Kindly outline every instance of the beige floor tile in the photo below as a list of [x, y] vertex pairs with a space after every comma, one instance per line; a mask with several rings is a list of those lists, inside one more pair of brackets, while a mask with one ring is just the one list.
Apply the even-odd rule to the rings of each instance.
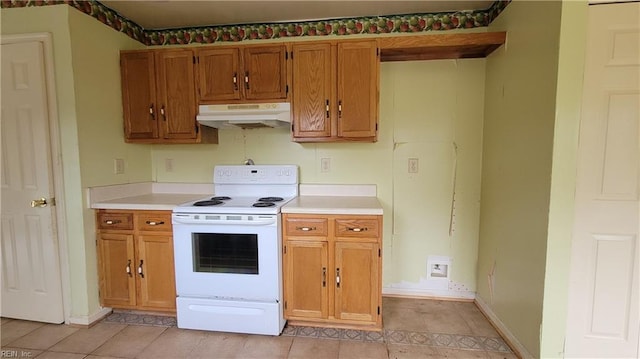
[[206, 332], [205, 336], [193, 349], [190, 354], [190, 358], [211, 358], [213, 353], [215, 353], [215, 357], [221, 359], [234, 358], [238, 357], [238, 354], [243, 347], [249, 335], [245, 334], [241, 334], [218, 332]]
[[294, 338], [281, 336], [277, 337], [258, 335], [249, 335], [238, 353], [238, 358], [262, 358], [266, 359], [287, 358], [291, 346]]
[[10, 347], [4, 347], [3, 345], [2, 350], [3, 353], [1, 357], [4, 358], [13, 358], [20, 359], [33, 358], [37, 356], [43, 352], [38, 350], [24, 348]]
[[15, 346], [33, 349], [45, 350], [51, 347], [65, 338], [79, 330], [80, 329], [62, 324], [45, 324], [16, 340], [10, 343]]
[[180, 329], [173, 327], [168, 329], [155, 339], [154, 341], [136, 357], [141, 359], [146, 358], [152, 359], [155, 358], [183, 358], [190, 357], [190, 354], [199, 343], [207, 338], [207, 333], [202, 331]]
[[340, 342], [339, 355], [339, 359], [388, 359], [388, 353], [386, 345], [382, 343], [361, 342], [355, 341], [343, 341]]
[[125, 328], [106, 342], [91, 354], [105, 356], [110, 356], [126, 358], [133, 358], [141, 352], [160, 335], [168, 328], [164, 327], [144, 326], [136, 326], [130, 325]]
[[45, 323], [34, 322], [30, 321], [12, 320], [2, 325], [1, 332], [1, 344], [3, 347], [9, 344], [13, 341], [45, 325]]
[[427, 331], [427, 325], [424, 320], [422, 315], [419, 315], [415, 309], [403, 307], [383, 307], [383, 327], [388, 330], [402, 330], [422, 332]]
[[457, 304], [458, 312], [469, 326], [473, 334], [478, 336], [495, 337], [501, 337], [498, 333], [488, 320], [476, 306], [474, 303], [469, 303], [461, 302]]
[[488, 357], [492, 359], [518, 359], [518, 356], [513, 353], [505, 353], [497, 352], [487, 351]]
[[10, 318], [0, 317], [0, 325], [2, 325], [9, 322], [13, 320], [13, 319]]
[[338, 358], [339, 353], [340, 341], [338, 340], [297, 337], [294, 338], [287, 359], [306, 359], [311, 358], [334, 359]]
[[484, 351], [479, 351], [465, 350], [453, 349], [437, 348], [437, 349], [441, 356], [441, 358], [469, 359], [481, 358], [485, 359], [489, 359], [488, 353]]
[[429, 346], [423, 345], [410, 345], [388, 344], [389, 359], [403, 359], [434, 358], [438, 358], [442, 355], [434, 348]]
[[85, 358], [86, 355], [84, 354], [70, 353], [54, 352], [46, 351], [48, 352], [44, 352], [37, 357], [39, 359], [81, 359]]
[[49, 351], [59, 352], [87, 354], [91, 353], [115, 335], [126, 327], [126, 325], [122, 324], [107, 323], [101, 322], [88, 329], [81, 329], [64, 339], [49, 349]]

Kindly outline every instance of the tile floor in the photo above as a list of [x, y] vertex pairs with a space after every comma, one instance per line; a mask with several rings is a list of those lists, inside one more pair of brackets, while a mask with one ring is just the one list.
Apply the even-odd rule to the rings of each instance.
[[175, 318], [134, 314], [123, 312], [113, 313], [102, 321], [88, 329], [2, 318], [0, 329], [1, 333], [2, 358], [74, 359], [79, 358], [319, 358], [365, 358], [369, 359], [386, 358], [517, 358], [473, 303], [385, 297], [383, 301], [383, 332], [378, 332], [293, 326], [287, 326], [279, 337], [199, 331], [178, 329], [175, 325]]

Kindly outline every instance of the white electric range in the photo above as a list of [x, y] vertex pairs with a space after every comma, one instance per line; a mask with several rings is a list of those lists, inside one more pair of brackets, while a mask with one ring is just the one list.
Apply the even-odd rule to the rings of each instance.
[[174, 208], [172, 215], [177, 299], [177, 325], [181, 328], [259, 334], [279, 335], [285, 324], [282, 299], [282, 236], [280, 207], [298, 195], [298, 168], [294, 165], [240, 165], [236, 166], [216, 166], [214, 170], [214, 196], [182, 204]]

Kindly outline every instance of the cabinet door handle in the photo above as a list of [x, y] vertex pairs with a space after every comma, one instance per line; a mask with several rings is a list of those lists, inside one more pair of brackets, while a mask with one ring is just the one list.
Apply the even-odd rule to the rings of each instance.
[[234, 90], [237, 91], [238, 91], [237, 77], [237, 73], [235, 73], [233, 74], [233, 78]]
[[369, 229], [366, 227], [362, 228], [356, 227], [353, 228], [349, 227], [347, 229], [348, 231], [357, 232], [367, 231]]
[[326, 118], [329, 118], [330, 116], [330, 108], [329, 101], [330, 100], [326, 99]]
[[341, 118], [342, 114], [342, 101], [340, 101], [342, 100], [338, 101], [338, 117]]
[[146, 221], [146, 224], [151, 226], [155, 226], [164, 224], [166, 222], [162, 221]]
[[126, 266], [126, 273], [130, 276], [128, 277], [132, 277], [131, 268], [131, 260], [129, 259]]
[[111, 220], [109, 219], [104, 221], [105, 224], [110, 225], [118, 224], [122, 222], [121, 220]]
[[336, 271], [336, 282], [337, 288], [340, 288], [340, 268], [337, 268]]
[[316, 230], [316, 227], [296, 227], [296, 230], [303, 231], [311, 231]]
[[150, 104], [149, 109], [149, 113], [151, 117], [152, 120], [155, 120], [154, 105], [155, 104]]
[[326, 287], [326, 267], [323, 267], [322, 270], [322, 286], [325, 287]]
[[165, 108], [164, 104], [161, 108], [160, 112], [163, 118], [163, 122], [164, 121], [166, 122], [167, 120], [165, 112]]
[[245, 73], [245, 87], [246, 89], [250, 89], [249, 82], [249, 73], [247, 70]]
[[140, 260], [140, 263], [138, 267], [137, 271], [141, 278], [144, 278], [143, 267], [142, 269], [143, 264], [143, 260]]

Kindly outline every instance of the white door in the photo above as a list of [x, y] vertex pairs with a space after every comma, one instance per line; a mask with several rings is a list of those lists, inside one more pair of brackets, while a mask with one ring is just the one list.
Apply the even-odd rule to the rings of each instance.
[[[6, 317], [54, 323], [64, 322], [61, 277], [58, 253], [58, 245], [55, 228], [55, 213], [52, 201], [53, 191], [48, 119], [47, 89], [42, 42], [33, 41], [1, 44], [1, 142], [1, 265], [1, 316]], [[31, 203], [43, 197], [48, 204]]]
[[575, 218], [572, 247], [566, 346], [565, 357], [637, 358], [640, 327], [639, 311], [640, 217], [640, 3], [619, 3], [589, 6], [589, 24], [582, 113], [579, 142]]

